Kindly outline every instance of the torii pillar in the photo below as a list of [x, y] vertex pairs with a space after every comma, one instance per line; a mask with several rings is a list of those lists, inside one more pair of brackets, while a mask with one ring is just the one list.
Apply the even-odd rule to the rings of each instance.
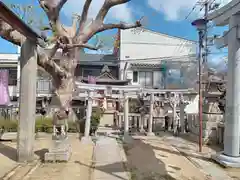
[[124, 92], [124, 97], [123, 95], [124, 101], [124, 131], [123, 140], [124, 142], [129, 144], [133, 142], [132, 138], [129, 133], [129, 98], [127, 92]]
[[37, 47], [36, 43], [28, 39], [24, 43], [21, 48], [20, 65], [21, 65], [20, 86], [20, 96], [19, 100], [20, 108], [20, 116], [18, 124], [17, 147], [17, 158], [19, 162], [28, 162], [34, 160], [34, 151], [35, 129], [35, 123], [36, 101], [36, 89], [37, 67]]
[[239, 153], [240, 147], [240, 78], [240, 34], [240, 30], [238, 27], [240, 24], [240, 14], [239, 16], [240, 8], [240, 0], [234, 0], [229, 3], [215, 12], [214, 12], [208, 16], [208, 20], [213, 20], [216, 25], [221, 26], [229, 24], [229, 30], [222, 38], [218, 38], [216, 44], [219, 48], [223, 47], [228, 46], [228, 66], [227, 83], [226, 106], [225, 121], [224, 144], [224, 151], [212, 156], [214, 160], [215, 160], [226, 167], [236, 167], [240, 168], [240, 157]]

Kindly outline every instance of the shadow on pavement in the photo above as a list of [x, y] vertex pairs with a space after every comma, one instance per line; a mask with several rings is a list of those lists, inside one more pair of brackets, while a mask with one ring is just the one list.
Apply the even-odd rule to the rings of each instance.
[[[122, 163], [120, 162], [115, 163], [101, 166], [94, 167], [94, 169], [98, 170], [111, 175], [115, 177], [119, 180], [129, 180], [122, 177], [119, 175], [117, 174], [119, 173], [123, 173], [122, 168], [123, 170], [122, 165]], [[79, 161], [75, 161], [76, 164], [77, 162], [77, 164], [89, 167], [90, 166], [86, 166], [88, 165], [82, 163]]]
[[14, 148], [9, 146], [2, 143], [0, 143], [0, 155], [1, 153], [4, 157], [5, 156], [14, 161], [17, 161], [17, 150]]
[[153, 149], [162, 151], [173, 154], [180, 155], [187, 157], [190, 157], [200, 159], [206, 161], [212, 161], [211, 158], [206, 157], [198, 155], [190, 154], [192, 153], [187, 153], [182, 150], [179, 151], [179, 148], [178, 151], [180, 152], [177, 152], [167, 149], [154, 146], [152, 146]]
[[49, 150], [45, 148], [43, 148], [43, 149], [35, 151], [34, 153], [39, 157], [42, 162], [44, 161], [44, 157], [45, 153], [49, 152]]
[[191, 157], [196, 158], [207, 161], [212, 161], [210, 157], [210, 154], [221, 151], [221, 147], [219, 147], [216, 145], [204, 145], [203, 147], [203, 151], [201, 154], [198, 150], [198, 143], [196, 139], [193, 139], [192, 135], [190, 134], [182, 134], [178, 137], [173, 136], [170, 132], [160, 132], [161, 136], [157, 136], [161, 138], [162, 134], [166, 134], [164, 140], [166, 142], [178, 150], [182, 155]]
[[141, 140], [137, 139], [134, 139], [132, 143], [133, 144], [124, 145], [124, 149], [126, 154], [127, 160], [127, 166], [129, 169], [131, 173], [131, 179], [134, 180], [156, 179], [173, 180], [177, 180], [173, 177], [172, 177], [166, 169], [166, 165], [161, 161], [157, 158], [154, 152], [154, 148], [150, 145], [145, 143]]

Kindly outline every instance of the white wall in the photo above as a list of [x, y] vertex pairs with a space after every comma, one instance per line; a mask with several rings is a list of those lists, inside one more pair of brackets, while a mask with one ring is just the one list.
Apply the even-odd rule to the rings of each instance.
[[[120, 33], [120, 58], [123, 62], [123, 60], [134, 59], [157, 58], [180, 56], [183, 56], [196, 53], [196, 42], [191, 41], [159, 33], [148, 30], [143, 30], [145, 31], [138, 33], [136, 33], [131, 29], [127, 30], [121, 30]], [[149, 62], [147, 63], [154, 63], [153, 61]]]
[[[124, 76], [123, 74], [124, 68], [126, 61], [128, 64], [125, 73], [128, 79], [133, 79], [133, 74], [129, 64], [134, 63], [160, 64], [162, 59], [169, 57], [173, 57], [172, 60], [179, 61], [179, 60], [184, 61], [188, 61], [194, 59], [185, 57], [189, 55], [194, 55], [196, 52], [196, 42], [191, 41], [155, 32], [145, 29], [141, 32], [134, 33], [133, 28], [128, 30], [120, 30], [120, 67], [119, 72], [121, 80]], [[180, 60], [179, 57], [183, 57]]]
[[[20, 77], [20, 65], [19, 61], [20, 51], [20, 47], [17, 47], [17, 53], [13, 54], [0, 54], [0, 67], [17, 67], [18, 70], [17, 75], [18, 80]], [[12, 96], [16, 93], [16, 86], [9, 86], [9, 95]]]

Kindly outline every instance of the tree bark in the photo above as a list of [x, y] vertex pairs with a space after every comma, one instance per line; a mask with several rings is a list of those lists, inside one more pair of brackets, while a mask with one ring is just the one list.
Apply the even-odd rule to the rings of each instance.
[[64, 57], [60, 62], [60, 67], [62, 67], [66, 73], [66, 76], [65, 76], [60, 79], [59, 78], [55, 79], [54, 78], [53, 84], [55, 88], [55, 93], [56, 95], [59, 99], [60, 104], [60, 108], [59, 111], [56, 112], [59, 113], [64, 117], [59, 117], [58, 120], [62, 120], [70, 118], [69, 117], [69, 113], [74, 113], [71, 107], [71, 103], [73, 98], [73, 93], [75, 89], [75, 79], [74, 75], [75, 69], [77, 65], [76, 61], [78, 52], [79, 52], [80, 48], [75, 48], [71, 50], [68, 55], [64, 56]]

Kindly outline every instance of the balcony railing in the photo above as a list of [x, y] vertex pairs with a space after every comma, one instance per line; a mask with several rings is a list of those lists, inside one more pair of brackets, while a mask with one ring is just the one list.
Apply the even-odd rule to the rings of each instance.
[[[53, 91], [53, 88], [52, 83], [50, 79], [38, 79], [37, 82], [37, 95], [51, 95]], [[20, 89], [20, 82], [18, 79], [17, 84], [17, 86], [10, 86], [9, 91], [11, 88], [12, 93], [10, 91], [10, 97], [11, 95], [12, 94], [12, 96], [18, 96]]]

